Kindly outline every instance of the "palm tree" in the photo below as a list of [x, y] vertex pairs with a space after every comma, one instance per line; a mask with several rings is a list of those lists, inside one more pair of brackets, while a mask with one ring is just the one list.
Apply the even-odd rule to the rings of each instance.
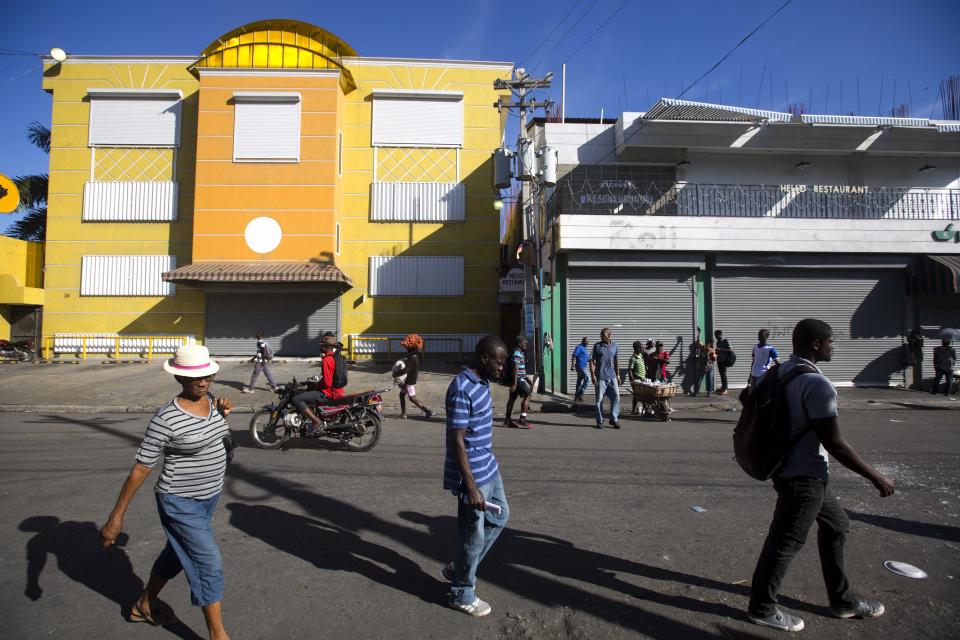
[[[17, 176], [13, 180], [19, 191], [20, 197], [19, 212], [24, 214], [22, 218], [7, 228], [5, 235], [24, 240], [43, 241], [45, 237], [47, 208], [48, 182], [48, 174]], [[27, 138], [35, 146], [47, 153], [50, 151], [51, 134], [50, 129], [38, 122], [32, 122], [27, 129]]]

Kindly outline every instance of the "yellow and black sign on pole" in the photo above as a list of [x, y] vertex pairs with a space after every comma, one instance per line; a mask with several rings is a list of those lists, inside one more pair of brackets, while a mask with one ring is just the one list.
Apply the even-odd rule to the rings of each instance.
[[4, 214], [13, 212], [18, 208], [20, 201], [20, 197], [18, 189], [15, 183], [5, 175], [0, 174], [0, 213]]

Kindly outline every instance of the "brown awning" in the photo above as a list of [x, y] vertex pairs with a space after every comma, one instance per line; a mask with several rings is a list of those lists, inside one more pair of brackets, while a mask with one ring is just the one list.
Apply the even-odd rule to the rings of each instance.
[[960, 255], [928, 255], [927, 257], [937, 265], [932, 275], [928, 279], [931, 286], [927, 286], [930, 290], [924, 293], [956, 293], [960, 292]]
[[186, 284], [221, 283], [303, 283], [318, 282], [339, 283], [352, 288], [352, 281], [337, 267], [331, 263], [311, 262], [200, 262], [181, 267], [162, 274], [163, 281]]

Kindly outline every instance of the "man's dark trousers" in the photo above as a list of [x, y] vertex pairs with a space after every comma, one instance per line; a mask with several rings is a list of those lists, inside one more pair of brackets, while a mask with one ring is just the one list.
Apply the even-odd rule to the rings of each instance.
[[825, 482], [816, 477], [798, 477], [786, 479], [773, 479], [778, 496], [774, 517], [753, 576], [749, 612], [763, 616], [772, 614], [777, 604], [777, 594], [793, 558], [803, 546], [810, 528], [816, 520], [818, 526], [817, 540], [821, 566], [831, 608], [850, 608], [856, 605], [857, 599], [851, 591], [844, 567], [844, 548], [849, 520]]
[[931, 393], [936, 394], [939, 389], [941, 377], [945, 377], [946, 386], [944, 390], [944, 395], [948, 396], [951, 392], [953, 381], [953, 374], [952, 370], [943, 371], [945, 370], [935, 369], [935, 377]]
[[728, 390], [727, 366], [718, 364], [719, 374], [720, 372], [721, 388], [723, 390]]

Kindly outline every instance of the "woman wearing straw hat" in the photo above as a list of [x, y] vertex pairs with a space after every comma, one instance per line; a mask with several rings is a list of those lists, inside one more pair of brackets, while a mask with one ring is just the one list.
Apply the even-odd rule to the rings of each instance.
[[167, 582], [183, 570], [187, 576], [193, 605], [202, 607], [211, 640], [229, 639], [222, 622], [221, 605], [224, 584], [221, 558], [210, 521], [223, 485], [228, 453], [224, 440], [230, 435], [226, 419], [234, 404], [227, 398], [216, 398], [208, 391], [219, 365], [210, 359], [208, 349], [199, 345], [186, 345], [177, 349], [175, 356], [164, 363], [164, 369], [173, 375], [183, 388], [178, 395], [154, 414], [136, 456], [136, 461], [121, 489], [117, 502], [100, 534], [102, 547], [112, 546], [122, 529], [124, 516], [131, 501], [161, 457], [163, 462], [155, 493], [161, 523], [168, 541], [153, 565], [148, 583], [130, 611], [130, 622], [146, 622], [152, 625], [169, 625], [178, 621], [171, 611], [158, 606], [158, 594]]

